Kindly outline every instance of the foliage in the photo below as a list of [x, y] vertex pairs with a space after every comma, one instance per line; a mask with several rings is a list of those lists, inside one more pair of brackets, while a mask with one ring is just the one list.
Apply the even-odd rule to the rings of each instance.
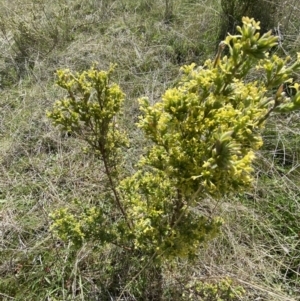
[[74, 133], [85, 140], [97, 153], [109, 161], [109, 165], [113, 165], [117, 162], [111, 162], [116, 155], [115, 150], [122, 146], [126, 145], [126, 138], [118, 126], [114, 118], [117, 113], [119, 113], [124, 98], [124, 94], [116, 84], [110, 84], [110, 78], [114, 68], [112, 65], [108, 72], [103, 71], [99, 71], [94, 67], [87, 71], [74, 75], [67, 69], [57, 71], [58, 78], [57, 84], [68, 92], [68, 97], [55, 103], [53, 110], [48, 113], [48, 117], [54, 120], [54, 125], [60, 125], [64, 131]]
[[185, 300], [193, 300], [200, 297], [204, 301], [216, 300], [221, 301], [228, 301], [241, 300], [241, 298], [245, 292], [241, 286], [237, 286], [233, 285], [233, 281], [229, 278], [225, 278], [217, 282], [206, 282], [198, 281], [198, 282], [188, 286], [189, 289], [193, 289], [191, 294], [187, 296], [183, 296]]
[[[55, 229], [65, 238], [69, 238], [75, 242], [93, 239], [90, 234], [92, 228], [101, 228], [102, 235], [95, 235], [94, 239], [104, 242], [115, 242], [130, 249], [134, 248], [154, 258], [181, 257], [194, 257], [201, 244], [215, 236], [221, 223], [220, 219], [202, 216], [197, 209], [203, 198], [210, 197], [219, 199], [227, 194], [247, 189], [252, 183], [252, 162], [255, 157], [254, 153], [262, 144], [261, 131], [265, 121], [272, 112], [289, 112], [300, 108], [300, 93], [298, 84], [294, 84], [297, 93], [290, 98], [283, 91], [283, 84], [289, 81], [293, 72], [300, 69], [300, 55], [295, 63], [288, 65], [290, 58], [282, 59], [275, 55], [269, 56], [268, 52], [276, 43], [277, 39], [268, 32], [261, 36], [258, 32], [260, 24], [246, 17], [243, 20], [243, 27], [238, 27], [239, 35], [229, 36], [220, 44], [218, 53], [214, 61], [207, 60], [203, 66], [198, 67], [194, 64], [182, 67], [183, 74], [178, 85], [166, 91], [161, 101], [152, 106], [144, 97], [140, 102], [143, 114], [138, 125], [152, 143], [138, 165], [138, 171], [120, 182], [112, 180], [118, 175], [111, 172], [110, 167], [116, 168], [119, 162], [115, 159], [121, 146], [126, 144], [121, 133], [117, 128], [114, 116], [119, 112], [124, 95], [116, 84], [111, 84], [109, 79], [113, 68], [108, 71], [97, 71], [94, 67], [80, 74], [73, 74], [68, 70], [58, 71], [58, 84], [69, 93], [66, 98], [56, 102], [52, 111], [47, 114], [56, 125], [60, 125], [62, 129], [80, 135], [96, 152], [104, 163], [117, 210], [121, 213], [121, 218], [117, 220], [113, 219], [114, 211], [106, 213], [112, 219], [110, 227], [107, 223], [107, 216], [97, 208], [93, 209], [96, 214], [86, 213], [86, 219], [82, 215], [77, 223], [73, 215], [63, 210], [53, 215]], [[260, 80], [245, 81], [254, 67], [260, 75]], [[229, 48], [229, 56], [220, 57], [225, 46]]]
[[[116, 116], [119, 112], [124, 98], [124, 94], [120, 89], [118, 85], [110, 83], [111, 74], [114, 68], [113, 65], [107, 72], [99, 71], [93, 66], [91, 69], [80, 74], [73, 74], [68, 70], [60, 70], [57, 72], [58, 78], [57, 84], [68, 92], [68, 96], [64, 99], [56, 102], [52, 111], [48, 113], [48, 117], [52, 119], [56, 125], [60, 125], [63, 130], [75, 134], [86, 141], [94, 153], [102, 159], [111, 187], [116, 205], [126, 220], [126, 213], [121, 203], [119, 194], [116, 189], [120, 159], [119, 148], [127, 145], [127, 141], [125, 133], [118, 128]], [[94, 207], [86, 210], [79, 224], [65, 209], [61, 210], [54, 215], [57, 222], [54, 227], [66, 238], [71, 237], [74, 243], [78, 244], [82, 243], [84, 237], [89, 233], [94, 233], [94, 236], [101, 240], [106, 241], [115, 236], [109, 233], [109, 226], [102, 229], [104, 225], [107, 221], [106, 214], [99, 208]], [[90, 150], [86, 147], [85, 151]]]

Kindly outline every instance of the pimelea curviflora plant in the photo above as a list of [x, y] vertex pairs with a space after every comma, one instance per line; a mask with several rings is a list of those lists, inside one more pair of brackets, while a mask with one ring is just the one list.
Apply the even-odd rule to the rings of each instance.
[[[252, 183], [252, 163], [255, 157], [255, 153], [262, 145], [261, 131], [267, 118], [274, 112], [290, 112], [300, 108], [300, 91], [298, 83], [293, 85], [296, 92], [291, 98], [284, 93], [284, 84], [289, 83], [294, 72], [300, 70], [300, 54], [292, 64], [290, 58], [281, 58], [269, 52], [277, 43], [277, 38], [269, 32], [260, 36], [259, 23], [244, 16], [242, 27], [237, 27], [239, 35], [230, 35], [220, 44], [218, 53], [214, 60], [207, 60], [202, 67], [195, 64], [183, 66], [181, 80], [174, 88], [168, 89], [162, 97], [162, 101], [151, 106], [146, 98], [140, 99], [142, 115], [138, 124], [144, 133], [149, 145], [145, 155], [141, 157], [136, 172], [130, 176], [120, 180], [121, 173], [117, 172], [121, 152], [126, 150], [125, 134], [116, 126], [124, 95], [118, 86], [110, 82], [111, 69], [107, 72], [99, 71], [94, 67], [80, 74], [74, 74], [67, 70], [58, 70], [58, 84], [68, 92], [66, 98], [55, 103], [53, 110], [47, 114], [57, 126], [75, 133], [85, 140], [104, 163], [104, 169], [109, 179], [112, 206], [111, 213], [97, 207], [87, 209], [79, 217], [63, 209], [52, 214], [53, 228], [62, 238], [69, 239], [78, 245], [87, 240], [96, 240], [102, 243], [114, 243], [126, 250], [138, 250], [139, 256], [149, 256], [159, 262], [167, 258], [195, 256], [201, 245], [217, 234], [222, 221], [218, 218], [205, 217], [199, 213], [199, 206], [206, 197], [219, 199], [228, 194], [246, 190]], [[223, 47], [229, 47], [229, 56], [222, 56]]]

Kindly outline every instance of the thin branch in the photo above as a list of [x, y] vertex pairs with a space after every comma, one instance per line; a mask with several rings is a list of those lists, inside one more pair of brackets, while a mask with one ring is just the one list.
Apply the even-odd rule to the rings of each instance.
[[117, 205], [121, 212], [130, 230], [131, 228], [132, 230], [132, 226], [129, 220], [128, 219], [126, 212], [122, 205], [119, 194], [118, 193], [116, 189], [112, 178], [110, 169], [108, 165], [107, 158], [107, 157], [104, 150], [102, 149], [101, 151], [103, 163], [104, 163], [105, 171], [107, 176], [116, 201]]

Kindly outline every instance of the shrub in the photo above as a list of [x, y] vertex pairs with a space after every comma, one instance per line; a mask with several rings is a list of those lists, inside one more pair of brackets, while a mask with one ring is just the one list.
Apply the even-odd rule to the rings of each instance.
[[[118, 85], [111, 82], [112, 66], [107, 72], [97, 70], [95, 66], [82, 73], [73, 73], [68, 70], [59, 70], [57, 84], [67, 91], [67, 97], [56, 102], [52, 111], [48, 112], [48, 116], [55, 124], [85, 140], [92, 150], [103, 163], [111, 193], [107, 193], [100, 201], [100, 205], [88, 209], [78, 216], [65, 209], [52, 213], [53, 230], [66, 240], [71, 240], [77, 246], [86, 241], [94, 240], [103, 244], [112, 243], [123, 248], [129, 257], [133, 254], [146, 261], [142, 271], [153, 261], [159, 269], [166, 259], [181, 257], [193, 258], [206, 241], [216, 236], [222, 222], [220, 218], [200, 215], [201, 201], [206, 198], [220, 199], [226, 195], [248, 189], [252, 182], [252, 163], [255, 157], [255, 152], [262, 144], [261, 132], [265, 122], [272, 113], [289, 112], [300, 108], [300, 90], [298, 84], [294, 84], [295, 95], [288, 97], [283, 91], [283, 85], [291, 79], [293, 72], [300, 70], [300, 54], [295, 63], [290, 64], [290, 58], [282, 59], [275, 55], [269, 56], [269, 50], [276, 45], [277, 39], [269, 32], [261, 35], [256, 31], [260, 29], [259, 23], [245, 16], [242, 27], [237, 27], [238, 35], [230, 35], [220, 44], [218, 54], [214, 60], [207, 60], [203, 66], [190, 65], [182, 67], [182, 77], [177, 86], [166, 91], [161, 101], [151, 106], [146, 98], [140, 99], [142, 115], [138, 124], [145, 134], [147, 148], [134, 173], [126, 177], [121, 169], [121, 153], [126, 151], [127, 142], [125, 133], [120, 130], [121, 118], [120, 112], [124, 95]], [[229, 56], [222, 57], [222, 51], [227, 46], [229, 50]], [[255, 80], [248, 79], [254, 68], [257, 75]]]

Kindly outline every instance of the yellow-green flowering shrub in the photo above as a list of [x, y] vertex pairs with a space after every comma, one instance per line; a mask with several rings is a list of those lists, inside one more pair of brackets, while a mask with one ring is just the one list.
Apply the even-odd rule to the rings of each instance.
[[[202, 216], [199, 211], [199, 206], [204, 198], [220, 198], [227, 194], [245, 190], [252, 184], [252, 163], [255, 157], [255, 152], [262, 144], [261, 131], [267, 118], [274, 112], [289, 112], [300, 108], [300, 92], [298, 84], [294, 84], [295, 95], [289, 98], [283, 91], [284, 84], [291, 81], [292, 74], [300, 69], [300, 54], [293, 64], [290, 58], [283, 58], [270, 54], [270, 50], [276, 45], [277, 39], [270, 32], [260, 35], [258, 22], [245, 17], [243, 21], [243, 27], [237, 27], [239, 35], [229, 36], [220, 44], [218, 52], [214, 60], [207, 60], [202, 67], [195, 64], [181, 67], [182, 75], [179, 84], [165, 92], [161, 101], [151, 106], [146, 98], [140, 99], [142, 114], [139, 125], [150, 143], [146, 153], [140, 160], [137, 172], [119, 182], [114, 180], [114, 175], [109, 168], [118, 164], [118, 151], [125, 143], [122, 133], [116, 128], [114, 116], [118, 115], [124, 95], [117, 85], [110, 83], [109, 79], [112, 68], [108, 72], [98, 71], [94, 68], [81, 74], [74, 75], [68, 71], [58, 71], [58, 84], [68, 92], [67, 97], [55, 104], [53, 111], [48, 114], [55, 124], [61, 126], [66, 130], [80, 134], [99, 154], [105, 165], [116, 207], [120, 211], [122, 218], [116, 219], [109, 228], [106, 218], [101, 219], [101, 214], [90, 214], [88, 219], [80, 218], [80, 227], [74, 225], [74, 216], [70, 217], [65, 211], [53, 215], [55, 228], [62, 236], [65, 231], [71, 232], [68, 238], [72, 239], [72, 232], [65, 221], [69, 220], [76, 230], [74, 235], [83, 239], [94, 239], [88, 230], [93, 224], [107, 231], [107, 235], [103, 232], [101, 237], [107, 237], [101, 241], [113, 242], [117, 240], [119, 245], [126, 245], [127, 249], [136, 249], [143, 254], [162, 259], [168, 257], [184, 256], [193, 257], [201, 245], [217, 234], [221, 220]], [[229, 47], [229, 56], [222, 56], [222, 49]], [[115, 232], [109, 236], [112, 227]]]

